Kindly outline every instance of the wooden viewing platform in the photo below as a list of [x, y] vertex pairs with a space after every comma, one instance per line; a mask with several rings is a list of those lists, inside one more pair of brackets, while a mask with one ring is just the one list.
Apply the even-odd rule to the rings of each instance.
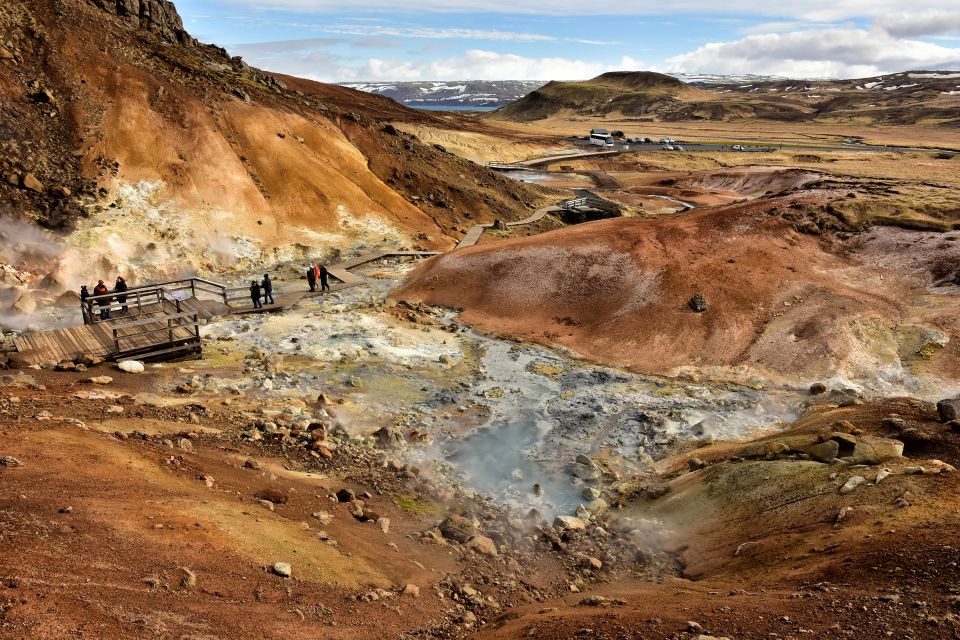
[[[217, 317], [242, 314], [279, 312], [287, 310], [304, 298], [322, 295], [322, 291], [284, 291], [275, 284], [273, 292], [276, 303], [255, 309], [247, 287], [233, 287], [201, 278], [191, 278], [133, 287], [121, 294], [113, 293], [91, 297], [80, 303], [84, 325], [25, 334], [13, 340], [19, 362], [26, 365], [75, 360], [84, 355], [117, 360], [136, 358], [142, 360], [167, 360], [193, 356], [201, 352], [200, 324]], [[329, 267], [331, 293], [364, 284], [368, 280], [348, 270], [387, 257], [431, 257], [435, 252], [400, 251], [381, 249]]]

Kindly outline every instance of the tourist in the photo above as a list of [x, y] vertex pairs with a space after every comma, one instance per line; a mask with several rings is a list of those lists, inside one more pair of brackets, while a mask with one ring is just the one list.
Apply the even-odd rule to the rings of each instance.
[[86, 285], [82, 285], [80, 289], [80, 294], [81, 308], [83, 319], [85, 324], [89, 324], [88, 308], [87, 301], [91, 296]]
[[316, 288], [317, 275], [316, 268], [315, 264], [311, 263], [307, 270], [307, 279], [310, 291], [314, 292]]
[[252, 281], [250, 287], [250, 296], [253, 303], [254, 309], [262, 309], [261, 296], [261, 287], [256, 281]]
[[330, 292], [330, 287], [328, 281], [328, 277], [329, 273], [326, 267], [321, 265], [318, 270], [319, 272], [319, 277], [321, 285], [321, 291]]
[[[114, 293], [123, 294], [129, 289], [123, 277], [118, 276], [115, 283]], [[127, 295], [116, 295], [116, 301], [122, 305], [121, 312], [124, 314], [128, 314]]]
[[[107, 297], [108, 298], [98, 298], [97, 303], [100, 308], [100, 320], [107, 320], [111, 318], [110, 311], [111, 299]], [[94, 296], [106, 296], [110, 292], [102, 280], [98, 280], [98, 283], [94, 290]]]
[[264, 274], [264, 276], [261, 285], [263, 292], [263, 303], [276, 304], [272, 293], [272, 281], [268, 274]]

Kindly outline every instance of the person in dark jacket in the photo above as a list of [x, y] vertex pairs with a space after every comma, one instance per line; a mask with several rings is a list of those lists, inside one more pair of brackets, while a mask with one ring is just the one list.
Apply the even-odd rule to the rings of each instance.
[[329, 272], [325, 266], [321, 265], [319, 268], [319, 277], [321, 285], [321, 291], [330, 292], [330, 287], [328, 281]]
[[253, 303], [254, 308], [258, 309], [262, 308], [261, 297], [261, 287], [256, 281], [252, 281], [250, 287], [250, 296]]
[[307, 269], [307, 279], [310, 291], [314, 292], [316, 288], [316, 283], [317, 279], [316, 268], [312, 262]]
[[81, 307], [83, 319], [85, 324], [89, 324], [88, 309], [87, 301], [91, 296], [86, 285], [82, 285], [80, 289], [80, 295]]
[[264, 276], [261, 284], [263, 295], [263, 303], [276, 304], [272, 293], [272, 281], [268, 274], [264, 274]]
[[[96, 301], [100, 309], [100, 319], [105, 320], [110, 319], [110, 307], [112, 300], [109, 298], [103, 298]], [[110, 292], [102, 280], [98, 280], [98, 283], [93, 292], [94, 296], [105, 296]]]
[[125, 314], [128, 314], [127, 295], [124, 293], [129, 289], [123, 277], [117, 277], [115, 284], [114, 292], [118, 294], [125, 294], [123, 295], [117, 295], [115, 300], [122, 305], [121, 311]]

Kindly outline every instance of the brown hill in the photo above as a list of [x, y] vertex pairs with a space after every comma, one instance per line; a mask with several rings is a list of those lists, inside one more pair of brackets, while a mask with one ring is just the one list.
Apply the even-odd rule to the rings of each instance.
[[[418, 270], [407, 285], [392, 294], [397, 299], [462, 309], [462, 319], [489, 331], [562, 346], [595, 360], [645, 372], [667, 374], [686, 366], [744, 366], [770, 374], [810, 380], [877, 360], [866, 340], [856, 338], [861, 326], [897, 327], [911, 315], [903, 304], [909, 287], [897, 277], [877, 278], [877, 272], [827, 252], [819, 240], [795, 232], [779, 217], [768, 215], [769, 204], [757, 203], [691, 213], [672, 219], [617, 219], [585, 224], [540, 235], [462, 250], [433, 258]], [[891, 328], [886, 348], [903, 340], [901, 361], [908, 361], [918, 349]], [[710, 306], [705, 313], [695, 313], [687, 303], [700, 292]], [[939, 314], [936, 322], [952, 327], [949, 314]]]
[[526, 216], [544, 191], [502, 177], [394, 129], [388, 122], [400, 120], [437, 125], [439, 121], [386, 100], [337, 86], [270, 75], [229, 56], [218, 47], [197, 43], [185, 33], [172, 4], [163, 0], [142, 0], [137, 11], [126, 3], [97, 0], [42, 0], [0, 4], [0, 30], [4, 35], [0, 57], [0, 198], [3, 214], [67, 233], [55, 279], [73, 288], [79, 283], [80, 271], [98, 263], [101, 274], [130, 269], [145, 274], [227, 266], [238, 258], [292, 257], [308, 250], [323, 253], [352, 246], [388, 243], [429, 248], [448, 248], [470, 222]]

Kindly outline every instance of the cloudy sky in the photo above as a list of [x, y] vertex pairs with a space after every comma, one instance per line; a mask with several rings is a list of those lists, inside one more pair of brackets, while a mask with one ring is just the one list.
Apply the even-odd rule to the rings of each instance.
[[901, 0], [799, 0], [759, 3], [754, 0], [589, 0], [175, 0], [188, 30], [202, 41], [219, 44], [260, 68], [327, 81], [369, 81], [503, 79], [584, 79], [609, 70], [652, 70], [668, 72], [853, 78], [907, 70], [960, 70], [960, 2], [956, 0], [914, 0], [909, 6]]

